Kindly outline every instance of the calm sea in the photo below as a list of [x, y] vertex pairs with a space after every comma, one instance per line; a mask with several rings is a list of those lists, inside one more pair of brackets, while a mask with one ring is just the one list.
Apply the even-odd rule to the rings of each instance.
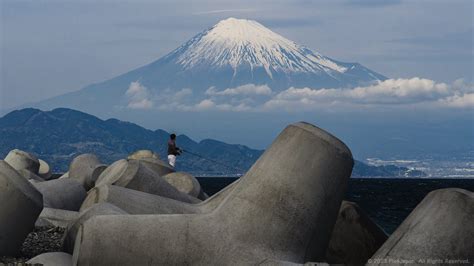
[[[383, 228], [387, 233], [391, 234], [401, 223], [425, 196], [431, 191], [442, 188], [455, 187], [474, 191], [474, 179], [409, 179], [387, 178], [351, 178], [345, 200], [353, 201], [359, 204], [377, 224]], [[210, 195], [214, 194], [235, 180], [236, 178], [215, 177], [215, 178], [209, 177], [198, 178], [204, 190]]]

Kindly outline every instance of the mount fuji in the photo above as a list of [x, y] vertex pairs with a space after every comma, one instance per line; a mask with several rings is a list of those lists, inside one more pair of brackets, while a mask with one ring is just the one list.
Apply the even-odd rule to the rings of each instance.
[[140, 86], [147, 88], [146, 92], [149, 98], [166, 100], [168, 95], [185, 89], [187, 93], [191, 93], [195, 100], [201, 101], [209, 94], [247, 85], [264, 86], [272, 92], [279, 92], [291, 87], [330, 88], [339, 88], [352, 87], [385, 80], [384, 76], [356, 63], [345, 63], [330, 58], [296, 43], [272, 31], [256, 21], [243, 19], [228, 18], [219, 22], [212, 27], [198, 34], [172, 52], [149, 64], [100, 83], [90, 85], [80, 90], [48, 99], [28, 106], [46, 109], [61, 107], [74, 108], [96, 114], [104, 114], [114, 110], [124, 109], [130, 101], [129, 91], [132, 84], [139, 82]]

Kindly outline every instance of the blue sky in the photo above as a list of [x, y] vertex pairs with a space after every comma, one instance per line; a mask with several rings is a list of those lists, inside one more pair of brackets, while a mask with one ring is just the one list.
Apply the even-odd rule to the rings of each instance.
[[448, 83], [461, 78], [472, 83], [474, 70], [473, 37], [473, 1], [450, 0], [412, 1], [391, 0], [383, 1], [368, 0], [352, 1], [140, 1], [14, 1], [1, 0], [1, 50], [0, 103], [2, 108], [8, 108], [77, 90], [89, 84], [105, 80], [155, 60], [169, 52], [197, 33], [230, 16], [254, 19], [286, 37], [330, 57], [347, 62], [358, 62], [391, 78], [407, 78], [418, 77]]

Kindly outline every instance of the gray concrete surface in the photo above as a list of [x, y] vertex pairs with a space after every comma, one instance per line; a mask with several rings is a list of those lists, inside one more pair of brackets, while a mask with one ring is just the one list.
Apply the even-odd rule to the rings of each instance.
[[108, 166], [109, 165], [103, 164], [99, 164], [98, 166], [97, 164], [92, 172], [91, 177], [91, 182], [90, 184], [92, 185], [91, 188], [95, 186], [95, 182], [96, 182], [98, 178], [102, 173]]
[[325, 261], [332, 264], [365, 264], [370, 257], [375, 253], [388, 238], [387, 234], [376, 224], [372, 221], [364, 211], [354, 202], [343, 201], [340, 208], [337, 220], [330, 238], [329, 246], [326, 252], [326, 257]]
[[160, 156], [156, 153], [150, 150], [138, 150], [128, 156], [127, 159], [132, 159], [137, 160], [149, 158], [156, 159], [160, 160]]
[[97, 156], [93, 154], [81, 154], [73, 159], [69, 167], [69, 177], [77, 180], [83, 185], [86, 190], [88, 190], [94, 186], [93, 177], [93, 173], [97, 166], [102, 164]]
[[417, 265], [436, 264], [440, 265], [457, 264], [472, 264], [474, 261], [474, 193], [463, 189], [451, 188], [435, 190], [431, 192], [424, 198], [382, 246], [372, 257], [368, 263], [372, 265], [398, 265], [402, 263], [413, 265]]
[[63, 227], [65, 228], [71, 221], [75, 220], [79, 216], [79, 212], [59, 209], [47, 208], [43, 208], [43, 209], [35, 223], [35, 226], [38, 227], [50, 226]]
[[96, 187], [107, 184], [120, 186], [140, 191], [190, 203], [197, 203], [201, 201], [199, 200], [179, 191], [167, 182], [159, 175], [157, 173], [147, 166], [147, 164], [156, 165], [153, 163], [146, 163], [141, 160], [128, 160], [122, 159], [109, 166], [99, 177], [96, 183]]
[[83, 186], [80, 182], [75, 179], [69, 178], [64, 178], [62, 179], [56, 179], [32, 184], [36, 187], [36, 188], [43, 195], [43, 199], [44, 207], [67, 210], [72, 211], [78, 211], [81, 205], [87, 194]]
[[50, 252], [48, 253], [44, 253], [37, 256], [27, 261], [26, 263], [30, 265], [36, 265], [55, 266], [71, 266], [72, 264], [72, 256], [69, 254], [62, 252]]
[[297, 123], [287, 127], [217, 207], [213, 212], [201, 214], [141, 215], [96, 216], [86, 221], [78, 233], [74, 250], [73, 261], [75, 265], [142, 265], [146, 264], [165, 265], [219, 265], [256, 264], [266, 259], [288, 261], [299, 263], [307, 261], [308, 254], [324, 257], [343, 196], [352, 170], [353, 160], [349, 149], [340, 141], [323, 130], [306, 123]]
[[212, 211], [216, 209], [231, 193], [235, 188], [239, 182], [241, 180], [239, 179], [238, 179], [233, 182], [221, 190], [204, 201], [200, 203], [194, 204], [194, 206], [198, 207], [202, 213], [207, 213]]
[[48, 180], [51, 178], [52, 174], [51, 169], [48, 163], [41, 159], [38, 159], [40, 166], [39, 165], [38, 175], [42, 178], [46, 180]]
[[14, 169], [18, 170], [22, 169], [26, 169], [36, 174], [37, 174], [40, 166], [39, 160], [33, 155], [27, 152], [17, 149], [13, 149], [15, 150], [10, 151], [5, 158], [4, 161], [11, 165]]
[[[301, 263], [297, 263], [286, 261], [277, 260], [273, 260], [265, 259], [265, 260], [257, 264], [260, 266], [295, 266], [299, 265], [303, 266], [328, 266], [331, 265], [325, 262], [308, 262], [303, 264]], [[338, 265], [340, 264], [336, 264], [334, 265]]]
[[139, 160], [143, 166], [144, 165], [152, 171], [159, 176], [163, 176], [167, 174], [171, 173], [175, 171], [173, 167], [171, 167], [168, 163], [161, 160], [156, 159], [152, 158], [144, 158]]
[[135, 190], [113, 185], [101, 185], [103, 186], [96, 187], [90, 190], [80, 209], [81, 212], [95, 204], [105, 202], [113, 204], [130, 214], [172, 214], [193, 213], [197, 213], [201, 212], [199, 208], [192, 204], [187, 203]]
[[4, 161], [0, 159], [0, 256], [11, 256], [18, 255], [22, 244], [28, 233], [32, 231], [36, 220], [43, 208], [42, 194], [38, 191], [23, 177], [12, 167]]
[[184, 172], [174, 172], [164, 175], [163, 177], [167, 182], [180, 191], [190, 196], [197, 198], [202, 197], [199, 199], [204, 200], [203, 193], [200, 185], [198, 181], [195, 177], [188, 173]]
[[28, 180], [31, 180], [37, 182], [41, 182], [45, 181], [44, 179], [37, 175], [26, 169], [21, 169], [16, 171], [22, 176]]
[[80, 227], [86, 221], [92, 217], [100, 215], [125, 215], [129, 213], [112, 204], [105, 202], [101, 202], [103, 203], [95, 204], [81, 212], [79, 216], [75, 220], [71, 221], [67, 228], [63, 246], [64, 251], [72, 254], [77, 233]]
[[196, 204], [192, 204], [171, 199], [139, 191], [112, 185], [101, 185], [90, 190], [80, 209], [82, 211], [97, 203], [106, 202], [113, 204], [131, 214], [180, 214], [207, 213], [213, 211], [230, 193], [238, 182], [238, 180], [234, 181], [234, 182], [215, 194], [207, 200]]
[[159, 155], [154, 152], [150, 150], [138, 150], [127, 157], [128, 160], [139, 160], [143, 162], [146, 166], [152, 170], [157, 174], [160, 176], [162, 176], [172, 172], [174, 172], [174, 168], [170, 166], [167, 162], [162, 161]]
[[67, 172], [65, 173], [58, 178], [59, 179], [69, 178], [69, 172]]

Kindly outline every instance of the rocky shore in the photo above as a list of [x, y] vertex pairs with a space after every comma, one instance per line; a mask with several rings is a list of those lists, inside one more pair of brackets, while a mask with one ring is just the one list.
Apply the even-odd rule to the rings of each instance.
[[0, 258], [0, 263], [20, 263], [25, 262], [34, 257], [41, 254], [51, 252], [58, 252], [62, 251], [62, 247], [64, 234], [66, 228], [62, 227], [48, 226], [39, 226], [34, 228], [34, 230], [28, 234], [25, 240], [22, 245], [20, 252], [21, 255], [17, 257], [7, 257], [5, 256]]
[[321, 262], [333, 264], [395, 264], [400, 261], [410, 261], [414, 264], [424, 264], [422, 259], [474, 261], [474, 192], [455, 188], [437, 190], [430, 192], [390, 237], [355, 203], [342, 200], [355, 162], [347, 146], [328, 132], [307, 123], [297, 123], [288, 126], [244, 176], [210, 197], [202, 189], [197, 179], [188, 173], [177, 172], [152, 151], [140, 150], [109, 165], [103, 164], [95, 154], [81, 154], [70, 162], [69, 171], [62, 176], [52, 175], [48, 163], [25, 151], [12, 150], [0, 164], [0, 263], [11, 264], [24, 262], [51, 265], [179, 265], [183, 264], [212, 265], [295, 265], [313, 262]]

